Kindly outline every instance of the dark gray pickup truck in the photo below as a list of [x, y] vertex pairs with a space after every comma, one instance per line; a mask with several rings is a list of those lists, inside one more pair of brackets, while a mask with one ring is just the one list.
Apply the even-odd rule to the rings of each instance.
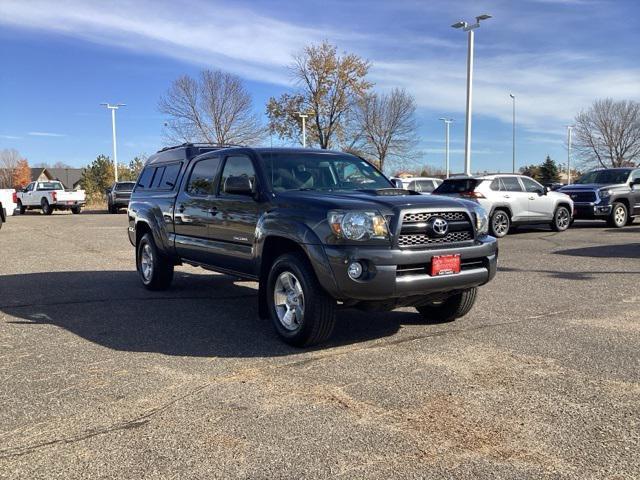
[[490, 281], [496, 273], [498, 249], [496, 239], [487, 235], [488, 222], [486, 212], [475, 203], [443, 197], [426, 196], [397, 188], [371, 164], [355, 156], [338, 152], [297, 149], [231, 148], [188, 144], [163, 150], [149, 158], [134, 188], [128, 208], [130, 242], [136, 247], [136, 266], [143, 284], [150, 289], [166, 289], [172, 282], [174, 266], [184, 263], [259, 281], [259, 315], [270, 318], [281, 337], [291, 345], [306, 346], [321, 342], [331, 335], [337, 307], [388, 310], [398, 307], [415, 307], [427, 322], [449, 321], [469, 313], [476, 299], [477, 287]]
[[640, 215], [640, 168], [613, 168], [611, 169], [601, 169], [588, 172], [581, 177], [573, 184], [562, 187], [558, 191], [570, 196], [574, 202], [574, 219], [606, 220], [610, 226], [620, 228], [632, 223], [634, 218]]

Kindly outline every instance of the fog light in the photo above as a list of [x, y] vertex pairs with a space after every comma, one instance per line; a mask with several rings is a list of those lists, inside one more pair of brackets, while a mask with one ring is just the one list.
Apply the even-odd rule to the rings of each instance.
[[348, 274], [350, 278], [355, 280], [361, 277], [361, 276], [363, 272], [363, 267], [361, 263], [356, 261], [351, 263], [348, 268]]

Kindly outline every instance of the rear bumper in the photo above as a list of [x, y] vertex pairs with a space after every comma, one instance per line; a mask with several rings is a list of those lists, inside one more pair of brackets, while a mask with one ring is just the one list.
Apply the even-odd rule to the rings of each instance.
[[584, 203], [574, 203], [574, 219], [599, 219], [603, 220], [607, 218], [611, 213], [612, 205], [608, 204]]
[[67, 209], [78, 206], [82, 207], [86, 205], [86, 201], [82, 200], [84, 201], [59, 201], [52, 205], [55, 209]]
[[[423, 249], [415, 251], [370, 248], [325, 246], [325, 251], [333, 277], [334, 282], [325, 281], [319, 276], [322, 286], [337, 300], [372, 300], [377, 301], [412, 296], [427, 296], [435, 293], [467, 289], [485, 284], [494, 277], [497, 269], [498, 248], [496, 239], [487, 236], [470, 246], [464, 247], [436, 249]], [[429, 275], [431, 259], [434, 255], [460, 254], [463, 270], [457, 274], [441, 276], [433, 276]], [[354, 280], [347, 275], [348, 265], [353, 261], [359, 261], [366, 267], [362, 279]], [[423, 271], [407, 269], [417, 267], [425, 266]]]

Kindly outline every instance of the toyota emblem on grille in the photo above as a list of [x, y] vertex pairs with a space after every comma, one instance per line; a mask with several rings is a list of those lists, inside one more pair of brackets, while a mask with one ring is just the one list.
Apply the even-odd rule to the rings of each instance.
[[446, 235], [448, 231], [449, 226], [447, 221], [441, 217], [437, 216], [431, 218], [428, 223], [428, 228], [434, 235], [438, 237], [442, 237]]

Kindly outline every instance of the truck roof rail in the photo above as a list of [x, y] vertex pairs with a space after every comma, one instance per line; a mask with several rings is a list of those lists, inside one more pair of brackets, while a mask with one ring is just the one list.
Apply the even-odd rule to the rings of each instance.
[[178, 145], [165, 147], [158, 151], [158, 153], [166, 151], [180, 148], [193, 147], [205, 147], [218, 148], [223, 149], [221, 148], [240, 147], [244, 147], [244, 145], [236, 144], [224, 143], [226, 144], [208, 143], [204, 142], [200, 143], [194, 143], [188, 142]]

